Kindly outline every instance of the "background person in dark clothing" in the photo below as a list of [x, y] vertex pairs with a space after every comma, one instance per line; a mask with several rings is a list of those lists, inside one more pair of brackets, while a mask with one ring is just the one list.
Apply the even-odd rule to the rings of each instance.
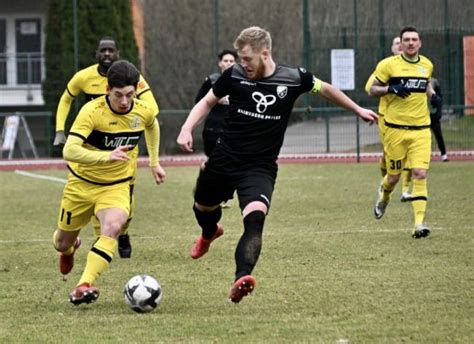
[[430, 127], [436, 139], [441, 155], [442, 161], [447, 162], [449, 161], [445, 144], [442, 132], [441, 124], [442, 110], [442, 106], [443, 104], [441, 88], [438, 80], [432, 77], [431, 82], [433, 88], [436, 93], [440, 98], [431, 101], [431, 109], [430, 113], [431, 121]]
[[[220, 99], [218, 103], [212, 109], [209, 113], [205, 121], [202, 135], [205, 154], [208, 158], [216, 145], [216, 143], [223, 131], [224, 114], [228, 111], [229, 103], [227, 95], [226, 97]], [[235, 50], [225, 49], [218, 54], [218, 66], [220, 70], [220, 73], [214, 73], [206, 77], [204, 82], [199, 90], [194, 103], [198, 103], [209, 91], [217, 80], [225, 70], [234, 64], [237, 58], [237, 54]]]

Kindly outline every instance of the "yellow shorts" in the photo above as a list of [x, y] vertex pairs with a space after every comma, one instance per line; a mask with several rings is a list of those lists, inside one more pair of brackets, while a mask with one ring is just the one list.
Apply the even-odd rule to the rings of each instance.
[[429, 169], [431, 154], [431, 133], [429, 128], [418, 130], [411, 130], [386, 127], [384, 138], [385, 142], [384, 146], [385, 148], [387, 168], [387, 174], [396, 175], [400, 174], [404, 166], [404, 161], [411, 168]]
[[68, 177], [68, 181], [64, 189], [58, 219], [58, 228], [65, 231], [75, 231], [79, 230], [88, 224], [92, 216], [96, 214], [99, 210], [109, 208], [119, 208], [124, 210], [128, 215], [130, 211], [131, 198], [129, 181], [107, 186], [92, 184], [81, 180], [71, 174]]

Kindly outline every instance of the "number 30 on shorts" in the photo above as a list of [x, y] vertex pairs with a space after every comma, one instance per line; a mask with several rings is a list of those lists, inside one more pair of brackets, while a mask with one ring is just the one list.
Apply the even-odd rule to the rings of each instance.
[[400, 160], [390, 160], [390, 170], [398, 170], [402, 168], [402, 161]]

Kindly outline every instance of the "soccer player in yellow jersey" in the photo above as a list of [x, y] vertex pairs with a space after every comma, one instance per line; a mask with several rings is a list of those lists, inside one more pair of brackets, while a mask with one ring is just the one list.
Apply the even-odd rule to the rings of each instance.
[[438, 97], [430, 86], [430, 80], [433, 70], [433, 66], [430, 60], [419, 54], [421, 43], [420, 36], [415, 27], [404, 27], [400, 34], [402, 54], [382, 60], [377, 66], [375, 73], [376, 79], [371, 86], [370, 94], [379, 97], [388, 95], [388, 99], [386, 111], [384, 118], [385, 128], [384, 144], [387, 163], [387, 174], [384, 178], [377, 202], [374, 208], [375, 219], [380, 219], [384, 214], [394, 188], [398, 181], [403, 168], [404, 160], [412, 169], [412, 178], [413, 188], [411, 201], [414, 213], [414, 228], [412, 234], [413, 238], [420, 238], [428, 236], [431, 232], [424, 222], [428, 195], [426, 178], [431, 156], [431, 142], [430, 119], [427, 101], [427, 97], [434, 98]]
[[[379, 125], [379, 134], [380, 140], [382, 147], [382, 156], [380, 160], [380, 168], [383, 179], [387, 172], [384, 148], [384, 139], [385, 129], [384, 116], [390, 95], [380, 96], [378, 111], [379, 117], [378, 127]], [[402, 192], [401, 201], [404, 202], [409, 201], [411, 194], [409, 193], [411, 178], [411, 171], [408, 166], [405, 165], [401, 175], [402, 183]], [[391, 49], [393, 55], [400, 55], [402, 52], [400, 44], [401, 41], [399, 36], [393, 37]], [[366, 91], [370, 96], [370, 89], [375, 79], [375, 73], [372, 73], [367, 82], [365, 86]]]
[[[387, 104], [387, 100], [388, 96], [386, 95], [380, 97], [378, 109], [379, 121], [378, 120], [379, 132], [379, 136], [382, 147], [382, 156], [380, 162], [380, 169], [383, 178], [387, 173], [386, 166], [384, 148], [384, 138], [385, 128], [384, 119], [384, 115], [386, 111]], [[391, 50], [393, 55], [397, 55], [401, 54], [400, 41], [400, 37], [398, 36], [393, 38]], [[365, 86], [365, 90], [370, 96], [370, 89], [375, 79], [375, 72], [370, 75]]]
[[[96, 53], [97, 63], [79, 71], [74, 75], [68, 83], [58, 105], [56, 116], [56, 134], [54, 142], [54, 146], [62, 146], [66, 141], [65, 130], [65, 126], [72, 102], [81, 92], [85, 94], [87, 101], [97, 98], [106, 94], [107, 80], [107, 72], [112, 63], [118, 59], [120, 55], [117, 43], [114, 38], [106, 36], [100, 39]], [[140, 79], [137, 85], [136, 98], [147, 102], [152, 108], [156, 116], [159, 112], [158, 105], [145, 79], [140, 74]], [[129, 219], [125, 225], [119, 238], [119, 245], [118, 250], [121, 258], [130, 258], [132, 250], [128, 233], [128, 226], [133, 216], [134, 204], [133, 200], [131, 213]], [[96, 235], [100, 235], [100, 226], [97, 219], [93, 217], [93, 223]], [[133, 157], [136, 163], [138, 157], [138, 150]], [[133, 195], [134, 177], [131, 182]]]
[[99, 295], [99, 289], [94, 286], [96, 279], [105, 271], [112, 259], [117, 248], [117, 240], [129, 215], [131, 201], [130, 182], [134, 177], [135, 163], [133, 158], [140, 138], [144, 132], [150, 161], [151, 171], [156, 183], [160, 184], [164, 181], [166, 173], [158, 163], [159, 143], [159, 126], [154, 109], [146, 102], [134, 98], [140, 76], [138, 70], [128, 61], [120, 60], [113, 63], [107, 74], [107, 94], [85, 104], [80, 111], [72, 127], [63, 151], [70, 172], [61, 203], [58, 221], [58, 227], [53, 236], [54, 247], [60, 252], [60, 270], [64, 275], [70, 272], [74, 264], [74, 253], [80, 245], [79, 232], [89, 221], [92, 216], [96, 216], [100, 223], [100, 235], [88, 254], [85, 268], [78, 283], [69, 296], [70, 302], [76, 305], [95, 301]]

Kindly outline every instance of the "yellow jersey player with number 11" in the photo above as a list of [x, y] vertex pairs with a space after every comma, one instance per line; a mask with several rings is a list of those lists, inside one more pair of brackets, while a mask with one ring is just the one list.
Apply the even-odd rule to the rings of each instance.
[[[54, 142], [54, 146], [63, 146], [66, 141], [65, 128], [71, 105], [74, 100], [80, 93], [84, 93], [87, 101], [89, 101], [106, 94], [107, 80], [107, 72], [113, 62], [119, 59], [120, 55], [118, 44], [113, 37], [106, 36], [100, 39], [96, 52], [97, 63], [81, 70], [76, 73], [68, 83], [66, 89], [63, 93], [59, 102], [56, 115], [56, 134]], [[119, 242], [118, 251], [121, 258], [130, 258], [132, 250], [128, 229], [130, 222], [133, 217], [135, 205], [135, 199], [133, 194], [135, 175], [131, 181], [132, 207], [130, 215], [128, 220], [122, 229], [122, 233], [119, 237]], [[136, 98], [146, 102], [151, 106], [156, 116], [159, 111], [158, 105], [149, 86], [141, 74], [135, 94]], [[97, 219], [93, 216], [92, 221], [96, 236], [100, 236], [100, 225]], [[133, 158], [136, 168], [138, 156], [138, 150], [134, 150], [134, 154]]]
[[92, 216], [96, 216], [100, 223], [100, 236], [89, 251], [85, 268], [78, 283], [69, 296], [70, 302], [76, 305], [95, 301], [99, 295], [99, 289], [94, 286], [97, 278], [106, 270], [114, 255], [118, 245], [117, 241], [123, 227], [129, 217], [131, 200], [130, 181], [134, 178], [135, 164], [133, 157], [136, 153], [138, 141], [144, 132], [146, 141], [152, 174], [156, 183], [160, 184], [164, 181], [165, 173], [158, 161], [159, 145], [159, 126], [153, 109], [149, 104], [134, 98], [140, 74], [133, 64], [123, 60], [112, 63], [107, 75], [107, 94], [85, 104], [79, 113], [72, 127], [63, 151], [64, 158], [68, 163], [69, 173], [62, 199], [58, 219], [58, 227], [53, 236], [54, 247], [60, 252], [60, 270], [64, 275], [72, 270], [74, 263], [74, 254], [80, 245], [79, 232], [89, 221]]

